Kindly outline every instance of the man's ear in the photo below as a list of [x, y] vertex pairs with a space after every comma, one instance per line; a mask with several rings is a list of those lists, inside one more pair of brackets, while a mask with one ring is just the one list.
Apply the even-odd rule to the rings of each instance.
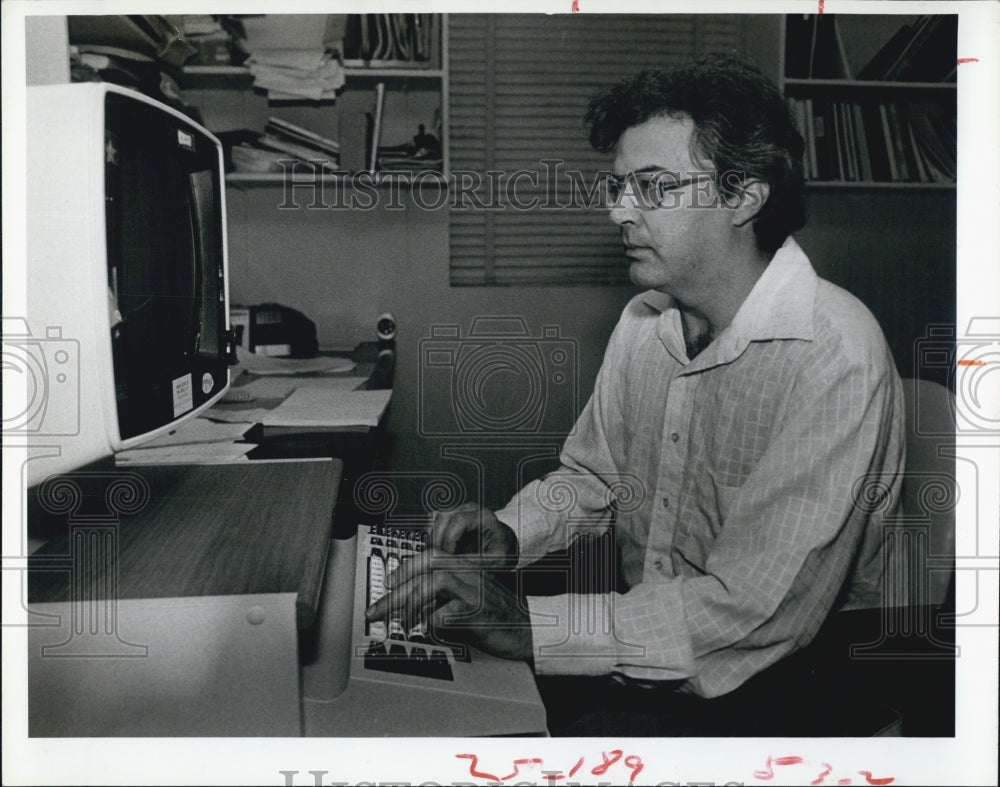
[[752, 180], [744, 183], [739, 191], [732, 199], [731, 205], [733, 225], [741, 227], [754, 219], [760, 211], [768, 198], [770, 189], [769, 184], [759, 180]]

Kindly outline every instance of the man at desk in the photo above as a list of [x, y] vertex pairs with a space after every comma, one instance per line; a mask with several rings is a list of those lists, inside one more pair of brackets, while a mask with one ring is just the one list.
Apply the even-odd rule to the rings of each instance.
[[[903, 404], [899, 379], [879, 326], [857, 299], [818, 277], [790, 233], [804, 225], [803, 143], [775, 86], [753, 66], [732, 57], [707, 57], [667, 72], [649, 71], [621, 82], [593, 100], [586, 116], [592, 145], [615, 156], [608, 191], [610, 219], [620, 231], [632, 281], [646, 290], [628, 303], [609, 342], [593, 393], [561, 453], [561, 469], [528, 485], [497, 513], [472, 506], [434, 516], [431, 550], [396, 572], [391, 593], [369, 609], [369, 617], [434, 604], [434, 622], [461, 615], [461, 624], [479, 648], [511, 658], [532, 660], [537, 675], [590, 676], [601, 702], [555, 734], [684, 734], [684, 707], [734, 691], [749, 679], [809, 643], [833, 609], [883, 605], [882, 579], [889, 551], [882, 537], [882, 520], [897, 496], [903, 464]], [[615, 527], [624, 592], [527, 598], [527, 607], [481, 568], [526, 565], [546, 553], [565, 548], [576, 524]], [[469, 530], [481, 532], [481, 552], [463, 554]], [[877, 493], [860, 501], [862, 486]]]

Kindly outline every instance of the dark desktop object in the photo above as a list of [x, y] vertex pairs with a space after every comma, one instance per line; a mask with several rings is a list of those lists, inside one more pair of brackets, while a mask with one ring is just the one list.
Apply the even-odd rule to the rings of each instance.
[[263, 355], [299, 358], [311, 358], [318, 354], [318, 346], [316, 326], [308, 317], [293, 308], [275, 303], [266, 303], [248, 307], [232, 307], [231, 318], [236, 334], [236, 343], [251, 352]]

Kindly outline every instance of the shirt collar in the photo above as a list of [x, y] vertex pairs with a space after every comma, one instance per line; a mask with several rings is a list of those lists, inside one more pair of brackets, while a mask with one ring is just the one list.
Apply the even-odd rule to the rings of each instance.
[[[741, 306], [732, 322], [708, 349], [695, 359], [698, 368], [732, 361], [742, 353], [750, 342], [780, 339], [800, 339], [810, 341], [814, 338], [813, 311], [819, 280], [806, 255], [793, 238], [789, 237], [773, 257]], [[667, 349], [681, 360], [685, 360], [679, 313], [672, 296], [651, 289], [640, 296], [646, 305], [661, 313], [660, 336]]]

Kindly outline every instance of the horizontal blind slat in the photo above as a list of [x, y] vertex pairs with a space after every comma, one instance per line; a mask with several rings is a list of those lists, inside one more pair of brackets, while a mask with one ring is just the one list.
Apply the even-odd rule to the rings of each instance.
[[[676, 14], [631, 15], [453, 14], [449, 16], [449, 134], [452, 173], [462, 179], [451, 195], [451, 281], [453, 285], [549, 283], [622, 283], [628, 277], [619, 239], [596, 192], [598, 174], [611, 168], [608, 157], [590, 149], [581, 118], [591, 97], [615, 80], [646, 67], [668, 67], [701, 52], [733, 51], [741, 44], [739, 16]], [[512, 199], [526, 206], [536, 199], [542, 207], [524, 211], [511, 204]], [[542, 160], [559, 160], [559, 174], [554, 177]], [[501, 173], [499, 185], [485, 176], [488, 168]], [[473, 194], [489, 207], [469, 206]]]

